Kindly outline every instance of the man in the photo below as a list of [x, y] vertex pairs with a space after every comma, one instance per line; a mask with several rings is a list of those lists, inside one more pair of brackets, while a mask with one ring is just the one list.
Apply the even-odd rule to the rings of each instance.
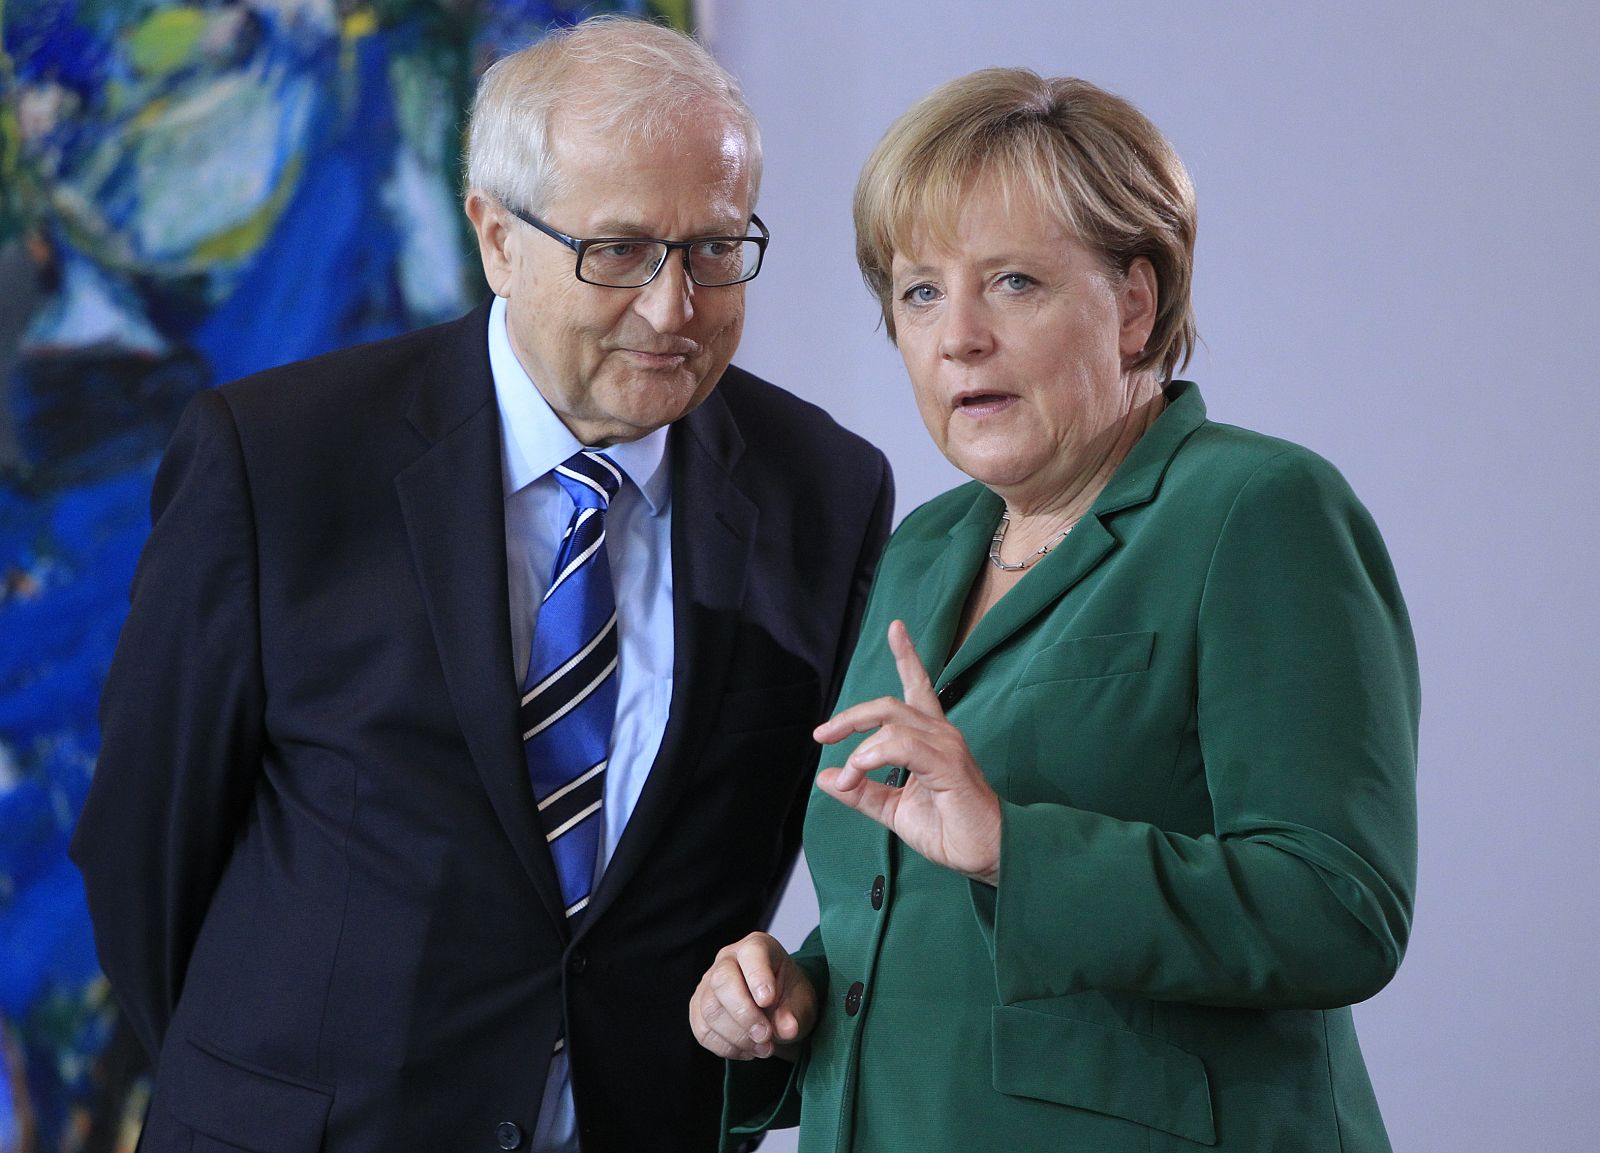
[[144, 1150], [393, 1151], [698, 1149], [714, 1146], [722, 1070], [694, 1045], [683, 1006], [717, 947], [769, 917], [796, 848], [799, 804], [816, 754], [808, 733], [833, 700], [888, 524], [893, 492], [883, 456], [812, 407], [728, 365], [741, 333], [745, 279], [759, 269], [758, 132], [734, 82], [693, 41], [661, 27], [615, 19], [586, 22], [503, 61], [485, 76], [472, 115], [466, 202], [495, 302], [449, 325], [272, 371], [196, 397], [155, 482], [154, 525], [102, 706], [103, 754], [73, 849], [87, 881], [102, 961], [127, 1015], [158, 1062]]

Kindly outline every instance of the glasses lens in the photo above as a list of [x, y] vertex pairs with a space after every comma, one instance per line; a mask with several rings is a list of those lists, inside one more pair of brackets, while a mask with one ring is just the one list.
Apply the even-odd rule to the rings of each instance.
[[582, 257], [579, 271], [585, 280], [601, 285], [620, 287], [636, 287], [649, 281], [664, 259], [667, 249], [663, 243], [646, 240], [618, 240], [586, 247]]
[[741, 282], [755, 276], [761, 260], [761, 246], [753, 240], [710, 239], [694, 245], [689, 251], [691, 269], [695, 280], [703, 286], [727, 285]]

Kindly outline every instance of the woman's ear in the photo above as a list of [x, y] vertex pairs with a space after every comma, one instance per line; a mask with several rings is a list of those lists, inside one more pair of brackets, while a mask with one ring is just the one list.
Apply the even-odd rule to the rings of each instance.
[[1154, 267], [1147, 257], [1137, 257], [1123, 276], [1119, 296], [1119, 314], [1120, 320], [1119, 349], [1125, 364], [1136, 360], [1144, 351], [1154, 327], [1158, 304], [1158, 284]]

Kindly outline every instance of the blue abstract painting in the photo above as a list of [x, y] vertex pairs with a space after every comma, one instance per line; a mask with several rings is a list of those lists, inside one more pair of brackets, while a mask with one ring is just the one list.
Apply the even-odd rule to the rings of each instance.
[[0, 1152], [132, 1150], [144, 1104], [143, 1055], [117, 1024], [111, 996], [97, 967], [81, 883], [65, 852], [99, 749], [95, 712], [148, 522], [147, 497], [159, 456], [186, 400], [196, 391], [255, 370], [456, 316], [485, 292], [456, 196], [463, 111], [481, 69], [502, 53], [592, 12], [623, 10], [689, 24], [689, 2], [558, 3], [526, 0], [0, 0]]

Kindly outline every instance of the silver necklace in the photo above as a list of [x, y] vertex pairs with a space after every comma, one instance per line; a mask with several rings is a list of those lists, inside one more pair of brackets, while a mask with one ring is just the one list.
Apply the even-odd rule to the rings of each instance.
[[1075, 518], [1036, 551], [1018, 562], [1008, 563], [1000, 559], [999, 552], [1009, 526], [1009, 512], [1003, 509], [999, 524], [992, 538], [988, 553], [988, 559], [998, 569], [1005, 572], [1023, 571], [1031, 567], [1070, 533], [1080, 518]]

